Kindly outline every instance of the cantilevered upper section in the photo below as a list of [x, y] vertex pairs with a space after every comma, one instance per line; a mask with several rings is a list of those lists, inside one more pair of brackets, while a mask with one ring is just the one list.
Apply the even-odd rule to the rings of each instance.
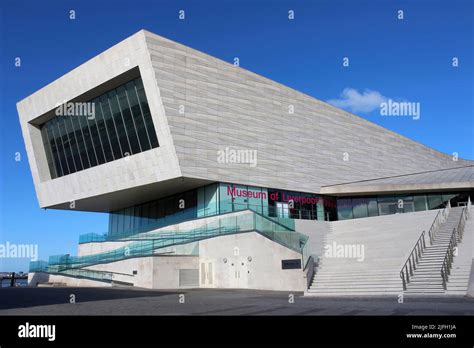
[[[67, 208], [72, 200], [77, 210], [111, 211], [216, 181], [308, 192], [319, 193], [322, 186], [471, 165], [472, 161], [452, 161], [451, 157], [417, 143], [356, 116], [256, 74], [154, 34], [142, 30], [71, 71], [17, 104], [23, 134], [40, 207]], [[98, 101], [102, 111], [96, 120], [75, 125], [54, 128], [49, 139], [59, 139], [58, 149], [71, 152], [69, 160], [76, 170], [53, 174], [51, 167], [62, 165], [54, 161], [55, 142], [44, 141], [48, 134], [43, 125], [56, 116], [56, 107], [65, 102], [87, 102]], [[145, 105], [132, 101], [138, 88], [143, 88], [159, 146], [124, 153], [112, 155], [101, 163], [100, 157], [107, 158], [107, 146], [113, 151], [113, 142], [119, 138], [124, 141], [118, 152], [133, 148], [131, 134], [140, 134], [137, 114], [146, 119]], [[234, 150], [256, 151], [256, 159], [251, 164], [222, 160], [222, 155]], [[74, 161], [82, 160], [82, 155], [88, 158], [88, 164], [96, 157], [96, 165], [76, 165]], [[99, 146], [89, 153], [86, 147], [86, 137]], [[105, 105], [110, 107], [110, 130], [107, 125]], [[82, 153], [79, 139], [84, 139]], [[120, 109], [122, 102], [129, 106]], [[77, 134], [77, 143], [72, 139]]]

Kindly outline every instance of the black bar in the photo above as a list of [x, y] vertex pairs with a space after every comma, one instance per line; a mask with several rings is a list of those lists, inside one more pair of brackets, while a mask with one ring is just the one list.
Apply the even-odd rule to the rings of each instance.
[[[291, 346], [298, 344], [307, 344], [314, 347], [320, 344], [403, 344], [432, 347], [438, 345], [472, 347], [473, 342], [472, 317], [468, 316], [443, 317], [439, 316], [346, 316], [204, 316], [1, 316], [0, 321], [0, 346], [4, 348], [12, 345], [97, 344], [129, 344], [133, 347], [154, 342], [158, 345], [193, 344], [223, 345], [232, 344], [281, 344]], [[55, 325], [55, 340], [50, 342], [47, 338], [18, 338], [19, 325]], [[408, 338], [406, 334], [455, 334], [456, 338]]]

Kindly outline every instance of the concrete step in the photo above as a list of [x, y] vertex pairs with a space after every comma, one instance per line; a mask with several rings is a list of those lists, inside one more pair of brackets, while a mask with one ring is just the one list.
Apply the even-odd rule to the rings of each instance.
[[415, 274], [417, 272], [429, 271], [436, 272], [440, 274], [442, 264], [436, 264], [432, 265], [426, 264], [424, 265], [418, 265], [414, 270]]
[[[399, 294], [402, 290], [402, 282], [399, 273], [407, 257], [399, 257], [413, 247], [397, 254], [386, 253], [387, 241], [383, 236], [368, 235], [355, 239], [354, 235], [358, 232], [363, 232], [365, 226], [361, 220], [360, 227], [356, 226], [351, 229], [345, 228], [343, 232], [330, 235], [326, 238], [325, 243], [352, 244], [356, 242], [365, 246], [366, 257], [363, 262], [357, 262], [355, 258], [348, 259], [328, 258], [322, 257], [307, 293], [316, 296], [349, 296], [383, 294]], [[461, 209], [452, 208], [448, 216], [448, 219], [439, 226], [433, 244], [429, 243], [429, 237], [425, 236], [427, 246], [420, 257], [413, 275], [410, 279], [406, 293], [423, 295], [430, 294], [437, 295], [446, 293], [442, 284], [441, 269], [452, 235], [453, 228], [458, 225]], [[469, 272], [464, 271], [461, 276], [449, 278], [453, 282], [451, 288], [453, 293], [464, 293], [469, 277]], [[464, 265], [460, 268], [464, 270], [470, 267], [471, 258], [467, 257]], [[372, 254], [367, 254], [369, 249]]]
[[423, 255], [420, 260], [423, 261], [441, 261], [441, 263], [444, 259], [444, 256], [446, 255], [442, 254], [444, 255]]
[[409, 285], [412, 286], [428, 285], [433, 286], [441, 286], [442, 284], [442, 280], [440, 279], [432, 279], [428, 280], [424, 279], [410, 279], [410, 281], [407, 286]]
[[318, 287], [326, 286], [335, 287], [341, 287], [364, 286], [377, 286], [398, 285], [402, 284], [402, 283], [401, 279], [397, 280], [380, 282], [366, 281], [362, 282], [346, 281], [337, 281], [331, 282], [327, 281], [323, 282], [319, 281], [315, 281], [311, 283], [311, 286]]
[[386, 273], [373, 271], [371, 270], [364, 271], [360, 270], [343, 270], [345, 271], [318, 270], [315, 274], [315, 276], [320, 277], [353, 277], [357, 278], [361, 277], [384, 276], [384, 277], [399, 276], [399, 272], [393, 271], [387, 271]]
[[347, 279], [347, 280], [370, 279], [381, 279], [379, 280], [395, 279], [400, 278], [399, 274], [395, 274], [391, 273], [387, 274], [371, 274], [360, 276], [361, 275], [345, 274], [334, 274], [332, 275], [328, 273], [324, 274], [320, 274], [318, 273], [315, 278], [315, 279], [324, 280], [342, 280]]
[[374, 283], [362, 284], [327, 284], [329, 285], [322, 284], [318, 284], [312, 285], [311, 284], [310, 289], [337, 289], [341, 290], [358, 289], [375, 289], [398, 288], [402, 289], [402, 283], [401, 281], [397, 284], [390, 284], [391, 286], [382, 283], [378, 283], [372, 284]]
[[369, 290], [363, 291], [359, 290], [339, 291], [331, 291], [313, 290], [309, 289], [307, 292], [307, 295], [312, 296], [325, 296], [329, 297], [334, 296], [363, 296], [386, 295], [392, 295], [396, 296], [402, 291], [398, 289], [373, 290]]
[[437, 280], [441, 281], [441, 277], [438, 275], [439, 276], [426, 275], [422, 275], [418, 276], [410, 277], [410, 282], [412, 282], [412, 280]]
[[410, 290], [436, 289], [442, 289], [442, 284], [418, 284], [411, 283], [407, 284], [407, 289]]

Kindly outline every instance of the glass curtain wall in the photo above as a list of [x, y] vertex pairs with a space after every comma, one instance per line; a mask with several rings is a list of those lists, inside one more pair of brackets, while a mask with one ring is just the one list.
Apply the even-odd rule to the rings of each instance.
[[[117, 237], [144, 232], [189, 220], [249, 209], [266, 216], [284, 220], [289, 219], [325, 219], [325, 205], [332, 202], [335, 207], [335, 201], [328, 198], [327, 200], [315, 195], [286, 191], [274, 190], [258, 187], [224, 183], [215, 183], [197, 189], [111, 212], [109, 219], [109, 235]], [[291, 198], [295, 201], [294, 208], [290, 208], [288, 202]]]
[[[87, 102], [71, 103], [72, 107], [66, 115], [54, 117], [41, 126], [42, 138], [46, 153], [47, 160], [52, 178], [56, 178], [154, 148], [158, 147], [159, 145], [141, 78], [137, 78], [94, 99]], [[68, 110], [69, 106], [62, 108]], [[81, 105], [81, 109], [75, 109]]]
[[[241, 185], [222, 183], [216, 183], [204, 187], [115, 211], [110, 213], [109, 222], [109, 235], [119, 237], [144, 232], [189, 220], [249, 209], [268, 217], [275, 218], [285, 221], [289, 219], [326, 219], [325, 213], [330, 220], [341, 220], [443, 208], [450, 199], [453, 206], [467, 202], [468, 192], [461, 193], [390, 196], [356, 197], [338, 198], [336, 207], [336, 201], [330, 197], [323, 197], [315, 195]], [[295, 207], [291, 209], [288, 202], [292, 198], [295, 202]]]
[[198, 198], [196, 189], [186, 192], [145, 203], [109, 213], [109, 228], [108, 235], [118, 237], [125, 235], [131, 235], [148, 231], [188, 220], [195, 219], [198, 215]]
[[391, 196], [357, 197], [345, 197], [337, 199], [337, 214], [338, 220], [378, 216], [393, 214], [444, 208], [450, 199], [452, 207], [467, 202], [469, 194], [473, 197], [472, 190], [471, 192], [447, 193], [436, 193], [409, 195]]

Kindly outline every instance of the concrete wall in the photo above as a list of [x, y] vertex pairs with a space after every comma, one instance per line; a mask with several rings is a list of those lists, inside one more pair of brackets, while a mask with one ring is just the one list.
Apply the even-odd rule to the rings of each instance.
[[[198, 256], [176, 256], [170, 255], [168, 256], [160, 256], [135, 258], [109, 263], [91, 266], [86, 268], [88, 269], [104, 271], [113, 273], [113, 281], [130, 283], [137, 287], [160, 289], [177, 289], [182, 287], [179, 284], [179, 269], [198, 269]], [[132, 274], [134, 270], [138, 271], [136, 275]]]
[[[203, 287], [260, 289], [273, 290], [304, 291], [306, 282], [302, 269], [282, 270], [281, 260], [294, 259], [302, 259], [300, 254], [254, 232], [205, 239], [199, 242], [199, 255], [164, 255], [149, 257], [135, 258], [87, 267], [88, 269], [111, 272], [113, 273], [113, 280], [131, 283], [138, 287], [164, 289], [179, 289], [179, 269], [197, 269], [202, 278], [201, 266], [204, 262], [206, 268], [212, 262], [213, 283], [203, 282], [201, 278], [198, 286]], [[186, 249], [194, 249], [196, 242], [181, 246]], [[237, 280], [234, 274], [237, 269], [240, 273]], [[239, 250], [238, 256], [234, 254], [236, 246]], [[137, 270], [138, 274], [133, 276], [133, 270]], [[227, 262], [222, 262], [225, 257]]]
[[191, 269], [198, 270], [199, 266], [199, 256], [161, 256], [153, 258], [153, 288], [160, 289], [177, 289], [182, 288], [179, 283], [179, 273], [180, 269]]
[[[113, 280], [128, 283], [132, 283], [134, 286], [146, 288], [153, 288], [153, 270], [154, 262], [153, 257], [138, 257], [109, 263], [94, 265], [85, 268], [87, 269], [110, 272], [114, 273], [113, 276]], [[138, 271], [136, 275], [132, 274], [134, 270]]]
[[[321, 186], [325, 185], [460, 166], [471, 162], [461, 161], [455, 162], [448, 156], [406, 138], [370, 122], [273, 81], [203, 53], [146, 31], [146, 40], [160, 93], [183, 176], [298, 191], [319, 192]], [[226, 148], [257, 150], [257, 165], [221, 163], [217, 162], [217, 152]], [[343, 161], [344, 152], [349, 153], [349, 161]], [[294, 114], [289, 114], [289, 105], [294, 106]], [[184, 114], [179, 112], [180, 106], [184, 107]]]
[[310, 237], [307, 242], [309, 246], [309, 252], [317, 256], [322, 256], [324, 252], [324, 243], [328, 235], [331, 231], [332, 222], [325, 221], [309, 220], [295, 220], [295, 230]]
[[80, 278], [64, 275], [49, 274], [41, 272], [34, 272], [28, 274], [28, 284], [31, 286], [36, 286], [43, 283], [54, 283], [58, 285], [64, 284], [65, 286], [76, 287], [109, 287], [112, 285], [110, 283], [91, 280], [90, 279]]
[[[130, 283], [137, 287], [160, 289], [177, 289], [182, 287], [179, 284], [179, 269], [198, 269], [198, 256], [176, 256], [170, 255], [168, 256], [160, 256], [135, 258], [109, 263], [91, 266], [86, 268], [88, 269], [104, 271], [113, 273], [113, 280], [121, 282]], [[134, 270], [138, 271], [136, 275], [132, 274]]]
[[[281, 261], [289, 259], [301, 259], [301, 254], [272, 241], [255, 232], [218, 237], [206, 240], [200, 242], [200, 287], [233, 288], [240, 288], [287, 291], [305, 291], [306, 280], [301, 269], [282, 270]], [[205, 268], [204, 272], [208, 272], [209, 263], [212, 263], [212, 285], [206, 279], [203, 283], [203, 264]]]

